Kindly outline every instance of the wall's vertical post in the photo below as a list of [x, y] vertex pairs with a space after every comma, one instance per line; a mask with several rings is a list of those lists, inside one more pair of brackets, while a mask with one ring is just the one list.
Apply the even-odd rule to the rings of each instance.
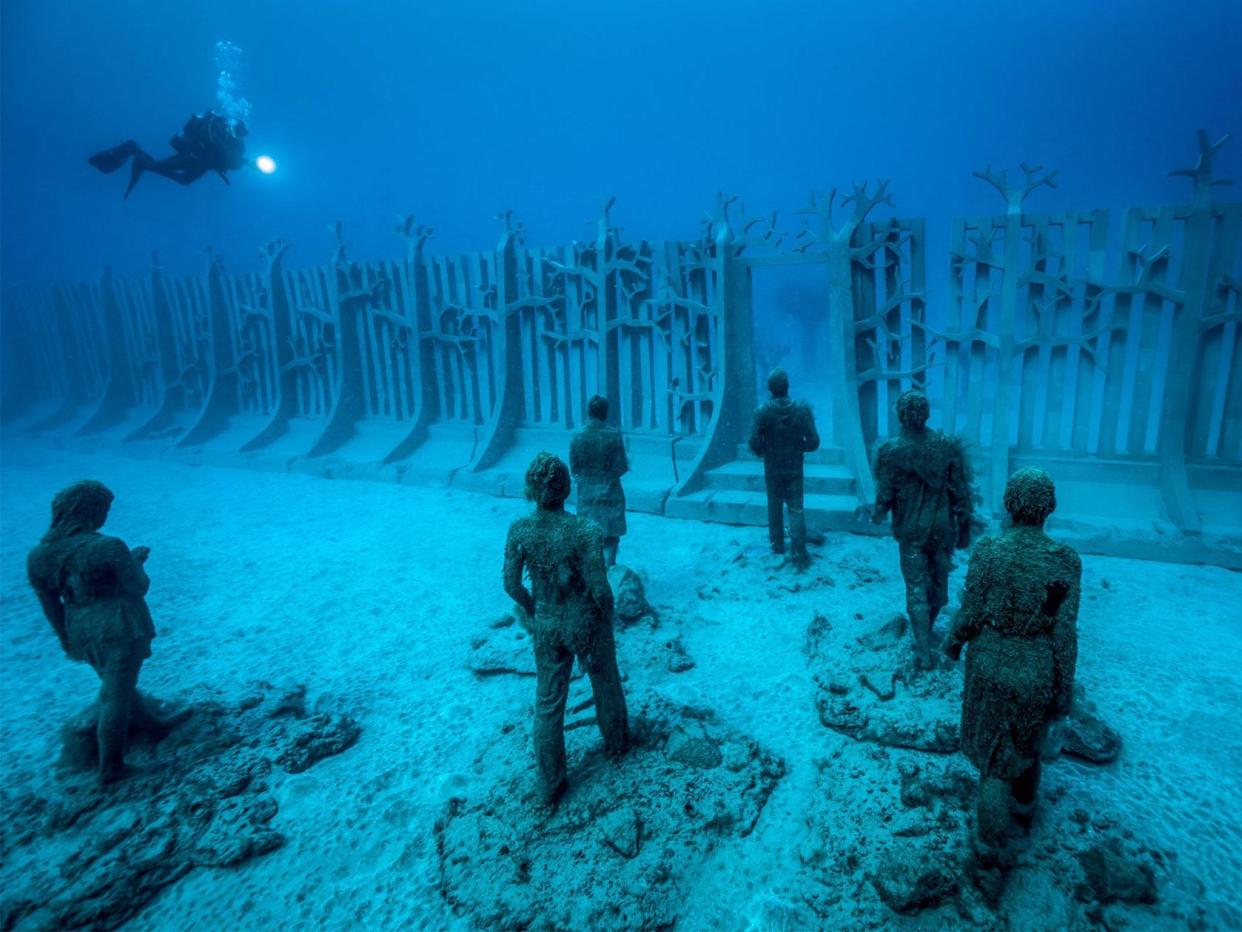
[[1200, 154], [1196, 168], [1179, 170], [1171, 174], [1188, 176], [1194, 181], [1194, 197], [1184, 231], [1180, 288], [1186, 299], [1174, 320], [1168, 367], [1157, 442], [1162, 496], [1171, 521], [1183, 532], [1199, 533], [1201, 522], [1191, 491], [1186, 466], [1186, 448], [1191, 419], [1193, 369], [1206, 300], [1213, 283], [1207, 282], [1207, 265], [1214, 235], [1211, 189], [1214, 185], [1228, 183], [1211, 177], [1213, 155], [1229, 140], [1227, 135], [1213, 145], [1201, 129], [1198, 134]]
[[[496, 377], [499, 398], [483, 425], [482, 434], [474, 460], [470, 465], [471, 471], [477, 472], [496, 464], [512, 443], [514, 433], [523, 416], [523, 357], [521, 343], [521, 320], [519, 294], [519, 262], [517, 250], [521, 227], [512, 225], [510, 216], [505, 214], [506, 228], [497, 246], [495, 272], [496, 356], [499, 368]], [[536, 266], [536, 276], [542, 267]]]
[[[427, 336], [433, 332], [430, 289], [425, 248], [427, 241], [435, 235], [431, 226], [415, 224], [413, 216], [409, 215], [403, 221], [397, 232], [406, 238], [407, 250], [404, 273], [406, 278], [405, 294], [417, 350], [410, 355], [413, 372], [413, 399], [412, 428], [408, 439], [399, 449], [400, 455], [407, 455], [426, 439], [428, 426], [439, 412], [434, 359], [434, 342]], [[394, 451], [393, 459], [399, 451]]]
[[198, 420], [178, 443], [178, 447], [199, 446], [226, 428], [230, 416], [237, 412], [239, 399], [239, 380], [231, 311], [225, 290], [224, 269], [220, 257], [209, 249], [208, 288], [208, 307], [211, 347], [208, 394], [202, 414]]
[[91, 417], [77, 432], [80, 437], [97, 434], [120, 423], [129, 409], [135, 405], [132, 371], [132, 364], [126, 344], [125, 326], [115, 289], [111, 266], [105, 269], [100, 286], [104, 336], [108, 367], [108, 376], [102, 400]]
[[[756, 402], [754, 371], [752, 280], [749, 265], [739, 256], [746, 245], [745, 232], [748, 225], [743, 215], [736, 224], [729, 222], [729, 208], [736, 198], [718, 197], [717, 213], [707, 226], [701, 248], [709, 260], [707, 274], [714, 282], [714, 290], [709, 287], [706, 294], [716, 310], [717, 328], [713, 353], [716, 364], [716, 381], [710, 419], [703, 433], [704, 440], [692, 466], [671, 492], [676, 496], [686, 495], [702, 489], [707, 471], [736, 459], [738, 445], [746, 439]], [[697, 384], [693, 386], [695, 395], [702, 389]]]
[[878, 205], [893, 206], [887, 180], [880, 180], [874, 193], [869, 195], [867, 184], [855, 184], [851, 194], [840, 198], [840, 206], [850, 209], [847, 219], [838, 226], [833, 213], [838, 200], [836, 188], [823, 198], [812, 195], [810, 205], [798, 212], [812, 219], [805, 221], [804, 234], [810, 234], [810, 243], [820, 246], [827, 261], [829, 299], [826, 355], [832, 394], [834, 442], [842, 448], [845, 463], [854, 476], [857, 496], [863, 502], [874, 500], [874, 481], [862, 425], [857, 358], [856, 295], [855, 262], [869, 257], [874, 250], [869, 244], [858, 241], [858, 232], [864, 229], [868, 215]]
[[308, 453], [310, 457], [322, 456], [334, 451], [350, 440], [356, 432], [358, 423], [366, 417], [366, 399], [363, 381], [365, 375], [362, 357], [362, 345], [368, 304], [372, 298], [374, 285], [368, 288], [364, 280], [365, 272], [360, 265], [348, 259], [342, 223], [334, 225], [337, 243], [333, 264], [333, 315], [337, 321], [340, 358], [340, 385], [326, 425], [321, 435]]
[[[630, 399], [621, 397], [620, 360], [620, 341], [625, 338], [623, 329], [615, 325], [618, 320], [619, 309], [616, 298], [618, 274], [611, 260], [618, 243], [610, 227], [610, 210], [616, 200], [613, 196], [602, 207], [597, 222], [596, 249], [594, 282], [596, 290], [595, 298], [597, 309], [597, 385], [601, 394], [610, 399], [610, 422], [619, 426], [623, 424], [624, 415], [631, 407]], [[585, 420], [585, 412], [572, 412], [573, 417]]]
[[1011, 425], [1013, 418], [1011, 390], [1014, 376], [1014, 359], [1018, 349], [1015, 334], [1018, 310], [1019, 290], [1023, 278], [1022, 259], [1023, 202], [1030, 193], [1040, 186], [1056, 187], [1056, 169], [1041, 175], [1042, 166], [1023, 166], [1024, 182], [1010, 185], [1006, 172], [993, 173], [991, 168], [973, 174], [995, 186], [1007, 203], [1007, 211], [1004, 220], [1004, 251], [1002, 265], [1001, 299], [999, 315], [994, 318], [989, 313], [989, 326], [994, 342], [996, 374], [992, 407], [988, 505], [994, 513], [999, 512], [1009, 474]]
[[140, 440], [165, 427], [172, 417], [173, 411], [183, 403], [184, 391], [182, 375], [179, 364], [174, 330], [173, 311], [166, 288], [164, 273], [157, 252], [152, 254], [152, 269], [150, 275], [152, 303], [152, 315], [155, 334], [157, 361], [160, 369], [161, 401], [160, 407], [152, 418], [125, 437], [126, 442]]
[[853, 230], [841, 237], [830, 234], [826, 241], [828, 260], [827, 269], [829, 290], [827, 355], [836, 441], [843, 449], [845, 462], [855, 476], [857, 493], [861, 501], [874, 500], [875, 488], [862, 427], [862, 415], [858, 393], [858, 375], [855, 348], [856, 335], [852, 275], [852, 244]]
[[750, 266], [739, 257], [736, 250], [718, 240], [715, 259], [717, 280], [720, 297], [720, 328], [719, 347], [722, 377], [721, 417], [714, 427], [726, 437], [732, 460], [738, 444], [745, 442], [756, 405], [752, 275]]
[[1011, 202], [1005, 221], [1003, 264], [999, 316], [990, 324], [995, 337], [995, 376], [993, 392], [989, 473], [990, 505], [994, 514], [999, 512], [1010, 470], [1010, 438], [1013, 413], [1011, 391], [1014, 377], [1015, 333], [1020, 276], [1022, 221], [1021, 204]]
[[263, 276], [269, 298], [268, 307], [273, 344], [273, 361], [276, 371], [276, 397], [272, 415], [267, 425], [258, 435], [241, 447], [240, 452], [252, 452], [269, 445], [288, 431], [290, 421], [297, 409], [296, 373], [293, 369], [294, 354], [292, 320], [293, 313], [284, 276], [283, 261], [289, 247], [284, 241], [276, 240], [268, 243], [259, 251], [265, 265]]

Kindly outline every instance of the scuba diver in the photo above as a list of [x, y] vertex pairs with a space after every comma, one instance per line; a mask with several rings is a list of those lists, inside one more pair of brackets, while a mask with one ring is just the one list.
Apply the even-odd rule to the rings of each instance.
[[173, 136], [170, 143], [176, 154], [157, 160], [143, 150], [131, 139], [90, 157], [89, 163], [104, 173], [113, 173], [132, 158], [130, 181], [125, 193], [127, 199], [144, 172], [153, 172], [183, 185], [189, 185], [210, 171], [215, 171], [226, 184], [231, 184], [226, 173], [240, 169], [245, 164], [243, 140], [247, 133], [245, 125], [241, 120], [233, 121], [209, 110], [204, 114], [195, 114], [187, 122], [181, 133]]

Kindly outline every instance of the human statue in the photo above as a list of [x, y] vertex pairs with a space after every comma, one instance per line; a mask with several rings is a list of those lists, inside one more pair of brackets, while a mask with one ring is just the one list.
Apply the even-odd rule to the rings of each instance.
[[791, 400], [789, 396], [789, 379], [784, 369], [777, 367], [767, 376], [771, 398], [756, 411], [749, 445], [752, 452], [763, 459], [768, 509], [769, 535], [773, 552], [782, 555], [785, 551], [783, 512], [787, 508], [789, 515], [791, 550], [791, 559], [795, 566], [802, 568], [810, 564], [806, 544], [806, 526], [804, 508], [804, 454], [818, 450], [820, 443], [812, 410], [805, 402]]
[[606, 398], [596, 395], [589, 399], [587, 409], [589, 420], [586, 426], [574, 435], [570, 449], [570, 470], [577, 483], [577, 514], [596, 522], [603, 531], [603, 549], [606, 566], [615, 566], [620, 539], [627, 531], [625, 495], [620, 480], [629, 468], [623, 439], [619, 431], [607, 425], [610, 404]]
[[1009, 477], [1003, 503], [1010, 518], [1000, 536], [980, 538], [971, 557], [962, 605], [956, 614], [944, 650], [954, 661], [968, 644], [961, 725], [962, 750], [980, 772], [977, 831], [980, 854], [1002, 857], [1012, 818], [1024, 829], [1030, 826], [1040, 775], [1040, 749], [1052, 720], [1070, 711], [1077, 655], [1076, 621], [1080, 599], [1081, 561], [1075, 549], [1051, 539], [1042, 527], [1055, 508], [1055, 487], [1050, 477], [1040, 469], [1024, 469]]
[[970, 468], [963, 442], [926, 426], [930, 411], [927, 397], [920, 391], [903, 392], [895, 405], [901, 426], [900, 434], [887, 440], [879, 449], [876, 464], [876, 499], [872, 514], [873, 521], [880, 524], [891, 511], [893, 535], [899, 543], [900, 564], [906, 588], [906, 602], [918, 666], [924, 670], [934, 667], [931, 643], [935, 619], [948, 600], [948, 578], [952, 565], [953, 550], [970, 546], [974, 493]]
[[210, 171], [216, 172], [223, 181], [230, 183], [226, 172], [239, 170], [245, 163], [245, 139], [247, 132], [245, 123], [208, 110], [203, 114], [192, 114], [181, 132], [173, 136], [169, 143], [175, 153], [159, 160], [150, 155], [131, 139], [91, 156], [87, 161], [101, 172], [112, 174], [132, 158], [130, 181], [124, 194], [127, 199], [144, 172], [151, 172], [183, 185], [191, 184]]
[[96, 727], [100, 781], [106, 785], [124, 776], [127, 738], [135, 730], [157, 739], [166, 735], [188, 712], [171, 718], [159, 718], [136, 688], [142, 663], [151, 655], [150, 644], [156, 633], [144, 598], [150, 585], [144, 566], [150, 552], [148, 547], [129, 548], [120, 539], [102, 534], [114, 496], [104, 484], [90, 480], [78, 482], [60, 491], [53, 499], [51, 526], [27, 559], [28, 579], [66, 655], [76, 661], [90, 663], [100, 678]]
[[[613, 627], [613, 599], [603, 558], [603, 535], [598, 523], [566, 512], [563, 507], [570, 490], [570, 472], [563, 460], [543, 451], [532, 460], [525, 477], [525, 496], [536, 503], [535, 512], [512, 523], [506, 540], [503, 579], [505, 591], [520, 606], [522, 621], [532, 636], [536, 665], [535, 750], [543, 801], [554, 807], [567, 788], [563, 718], [575, 656], [588, 675], [593, 693], [597, 721], [608, 755], [621, 756], [629, 747], [627, 711], [617, 664]], [[530, 591], [523, 583], [524, 572], [530, 579]]]

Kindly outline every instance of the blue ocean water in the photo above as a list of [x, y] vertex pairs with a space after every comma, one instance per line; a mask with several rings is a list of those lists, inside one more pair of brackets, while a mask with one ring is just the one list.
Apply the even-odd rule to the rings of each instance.
[[[630, 234], [655, 239], [691, 237], [718, 189], [740, 194], [760, 213], [801, 207], [807, 190], [890, 176], [900, 212], [928, 217], [933, 234], [943, 236], [951, 216], [992, 210], [994, 195], [969, 172], [1026, 161], [1061, 168], [1060, 187], [1041, 204], [1074, 209], [1171, 202], [1186, 186], [1166, 173], [1185, 164], [1198, 127], [1218, 135], [1242, 126], [1242, 25], [1229, 0], [1193, 0], [1176, 8], [1150, 0], [1125, 4], [1055, 0], [1034, 6], [985, 2], [637, 2], [633, 3], [369, 2], [205, 2], [164, 4], [5, 0], [3, 33], [2, 254], [6, 280], [96, 276], [105, 264], [140, 272], [154, 248], [171, 268], [198, 271], [199, 249], [211, 243], [241, 266], [273, 235], [291, 240], [303, 261], [316, 261], [331, 248], [326, 224], [343, 219], [358, 256], [391, 254], [391, 217], [410, 212], [437, 228], [437, 250], [489, 249], [498, 232], [492, 215], [512, 208], [538, 244], [583, 238], [600, 200], [618, 194], [617, 216]], [[224, 40], [242, 49], [239, 92], [252, 103], [250, 152], [271, 154], [281, 165], [277, 175], [242, 174], [229, 190], [213, 178], [183, 191], [145, 182], [129, 201], [84, 163], [87, 155], [130, 136], [155, 153], [191, 114], [216, 103], [215, 45]], [[1220, 155], [1220, 177], [1242, 174], [1242, 145]]]
[[[1242, 180], [1242, 15], [1230, 0], [992, 2], [423, 0], [3, 1], [0, 7], [0, 385], [0, 611], [13, 647], [0, 663], [6, 784], [0, 797], [0, 927], [267, 928], [911, 928], [1235, 927], [1242, 922], [1242, 841], [1237, 824], [1242, 575], [1242, 210], [1236, 185], [1193, 196], [1199, 130], [1220, 147], [1211, 177]], [[896, 427], [896, 396], [917, 383], [932, 396], [932, 425], [962, 435], [974, 458], [981, 519], [997, 533], [1007, 474], [1033, 464], [1052, 474], [1061, 506], [1049, 528], [1083, 553], [1075, 733], [1054, 732], [1035, 826], [1004, 889], [971, 872], [976, 773], [956, 750], [961, 669], [913, 670], [898, 546], [865, 518], [875, 497], [870, 454]], [[500, 563], [531, 455], [546, 447], [564, 456], [594, 392], [609, 393], [627, 445], [629, 524], [611, 586], [648, 599], [615, 635], [637, 750], [618, 768], [604, 758], [581, 664], [568, 690], [570, 790], [558, 821], [536, 815], [531, 726], [537, 662], [501, 583]], [[61, 652], [30, 590], [25, 563], [57, 490], [90, 475], [117, 494], [106, 532], [151, 549], [149, 603], [157, 630], [140, 688], [199, 710], [187, 730], [133, 755], [137, 774], [100, 805], [92, 774], [51, 766], [78, 735], [98, 678]], [[812, 569], [800, 574], [769, 550], [763, 469], [744, 443], [774, 364], [814, 406], [824, 444], [805, 461]], [[210, 109], [247, 128], [245, 168], [182, 186], [148, 173], [125, 199], [128, 170], [101, 175], [86, 158], [128, 138], [160, 157], [191, 114]], [[894, 203], [876, 205], [876, 228], [835, 246], [807, 199], [834, 189], [837, 228], [884, 178]], [[743, 205], [785, 239], [733, 255], [712, 240]], [[975, 171], [1053, 178], [1012, 211]], [[970, 553], [958, 553], [937, 635], [960, 604]]]

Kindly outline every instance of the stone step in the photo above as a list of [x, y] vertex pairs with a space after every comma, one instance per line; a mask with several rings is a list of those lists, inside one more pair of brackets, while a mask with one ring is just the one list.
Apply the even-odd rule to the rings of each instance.
[[[743, 526], [767, 526], [766, 494], [759, 492], [708, 488], [682, 497], [670, 496], [665, 505], [665, 516]], [[866, 519], [861, 520], [854, 516], [859, 503], [854, 495], [816, 495], [805, 495], [804, 503], [809, 531], [843, 531], [880, 536], [886, 532], [886, 527], [877, 525]]]
[[[709, 471], [705, 477], [709, 488], [714, 489], [764, 493], [765, 486], [762, 462], [755, 460], [733, 462]], [[849, 496], [855, 492], [855, 480], [851, 472], [841, 464], [820, 465], [811, 463], [804, 466], [804, 490], [807, 495]]]
[[[843, 448], [824, 446], [816, 451], [805, 455], [804, 464], [830, 465], [841, 464], [845, 461]], [[739, 461], [757, 462], [758, 458], [751, 452], [747, 444], [740, 444], [738, 448], [737, 457]]]

